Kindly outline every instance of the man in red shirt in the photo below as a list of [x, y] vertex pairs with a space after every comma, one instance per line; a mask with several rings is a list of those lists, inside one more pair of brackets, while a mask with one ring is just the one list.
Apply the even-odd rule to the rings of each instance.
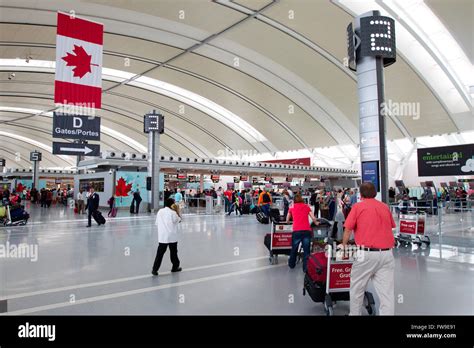
[[360, 249], [352, 266], [350, 296], [350, 315], [361, 315], [364, 296], [370, 278], [380, 299], [380, 315], [394, 315], [394, 259], [392, 251], [394, 244], [394, 237], [392, 231], [396, 226], [389, 208], [387, 205], [375, 199], [376, 193], [375, 186], [369, 182], [364, 182], [360, 187], [362, 201], [353, 206], [344, 224], [345, 228], [342, 245], [345, 249], [353, 230], [356, 244]]
[[232, 192], [228, 187], [227, 189], [224, 193], [225, 207], [225, 212], [228, 213], [230, 209], [232, 196]]

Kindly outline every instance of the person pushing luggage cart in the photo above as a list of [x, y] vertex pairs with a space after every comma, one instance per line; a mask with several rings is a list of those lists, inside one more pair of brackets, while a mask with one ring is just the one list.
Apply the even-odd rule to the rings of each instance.
[[363, 182], [360, 187], [362, 201], [354, 205], [345, 222], [345, 229], [342, 244], [342, 248], [346, 250], [350, 235], [354, 230], [354, 238], [359, 251], [352, 265], [350, 285], [350, 315], [361, 315], [364, 298], [369, 280], [372, 280], [375, 289], [380, 299], [380, 306], [379, 311], [380, 315], [394, 315], [394, 257], [392, 251], [394, 244], [394, 237], [392, 231], [396, 226], [389, 208], [387, 205], [375, 199], [377, 193], [374, 185], [370, 182]]
[[303, 258], [303, 271], [306, 272], [307, 266], [307, 262], [310, 252], [310, 246], [313, 236], [313, 232], [308, 220], [308, 216], [312, 219], [315, 225], [319, 225], [319, 221], [315, 217], [309, 206], [305, 204], [301, 194], [296, 194], [294, 201], [294, 205], [289, 211], [286, 221], [288, 224], [292, 218], [293, 220], [292, 247], [290, 256], [288, 262], [289, 268], [294, 268], [296, 265], [296, 260], [299, 244], [302, 243], [304, 255]]

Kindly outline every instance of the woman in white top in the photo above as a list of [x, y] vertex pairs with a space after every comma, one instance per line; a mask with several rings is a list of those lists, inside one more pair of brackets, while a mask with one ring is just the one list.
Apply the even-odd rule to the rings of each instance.
[[171, 208], [175, 201], [174, 199], [170, 198], [166, 200], [164, 208], [158, 211], [155, 223], [158, 231], [158, 240], [159, 244], [152, 271], [153, 276], [158, 276], [158, 271], [161, 265], [162, 259], [168, 247], [170, 248], [170, 258], [173, 266], [171, 272], [179, 272], [182, 270], [178, 256], [177, 244], [178, 240], [177, 235], [178, 223], [181, 222], [181, 218], [176, 211]]

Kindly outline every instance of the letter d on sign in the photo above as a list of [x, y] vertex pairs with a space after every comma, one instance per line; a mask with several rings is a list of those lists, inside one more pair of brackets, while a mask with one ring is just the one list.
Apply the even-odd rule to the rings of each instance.
[[81, 128], [82, 126], [82, 122], [81, 118], [75, 117], [73, 117], [73, 127], [76, 128]]

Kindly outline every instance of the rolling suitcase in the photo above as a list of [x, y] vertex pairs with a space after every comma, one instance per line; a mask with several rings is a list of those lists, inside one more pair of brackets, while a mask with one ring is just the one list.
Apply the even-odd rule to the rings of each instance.
[[117, 207], [116, 209], [115, 207], [111, 209], [111, 211], [110, 216], [112, 217], [116, 217], [117, 213]]
[[243, 204], [242, 207], [242, 214], [246, 214], [246, 215], [250, 214], [250, 205], [248, 204]]
[[105, 224], [106, 221], [101, 212], [97, 210], [98, 211], [94, 211], [94, 213], [92, 215], [94, 219], [97, 223], [98, 225], [102, 225]]
[[261, 211], [259, 211], [256, 215], [257, 220], [261, 223], [264, 224], [268, 224], [269, 222], [269, 218]]
[[314, 302], [324, 302], [326, 290], [327, 266], [327, 259], [326, 255], [324, 251], [312, 253], [308, 259], [307, 269], [304, 280], [304, 288]]
[[253, 214], [257, 214], [259, 212], [259, 208], [256, 206], [252, 204], [250, 207], [250, 213]]
[[269, 212], [269, 215], [273, 222], [277, 223], [281, 221], [280, 214], [280, 210], [276, 208], [271, 208]]

